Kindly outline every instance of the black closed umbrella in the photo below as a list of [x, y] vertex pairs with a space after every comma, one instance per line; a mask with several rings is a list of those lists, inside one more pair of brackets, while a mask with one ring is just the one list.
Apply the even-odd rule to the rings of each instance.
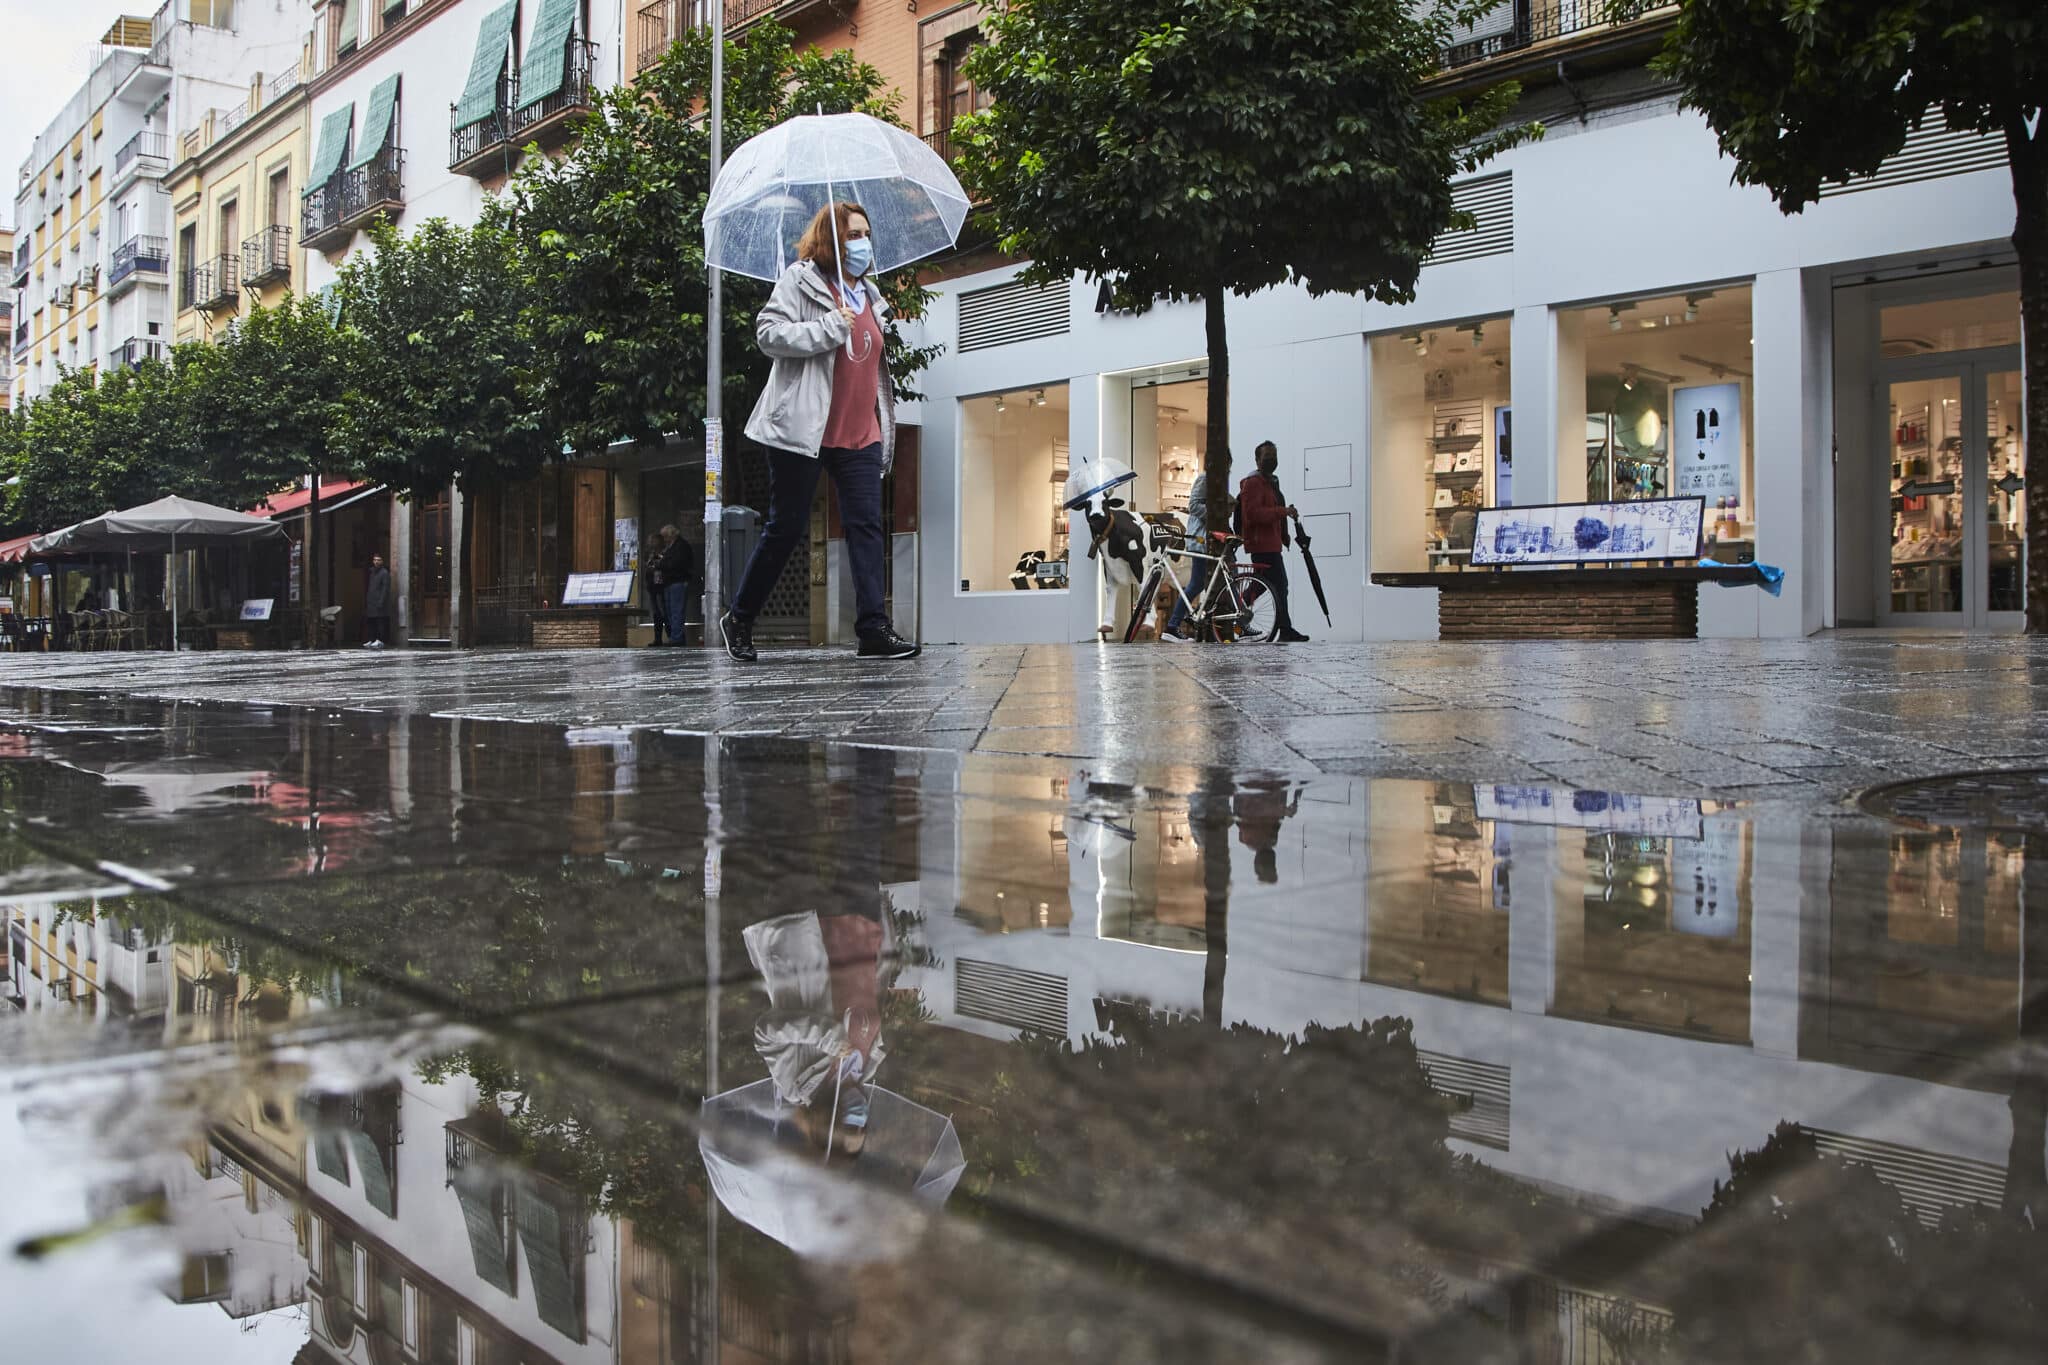
[[1310, 549], [1311, 538], [1297, 519], [1294, 536], [1295, 543], [1299, 549], [1318, 603], [1325, 617], [1326, 625], [1333, 625], [1325, 592], [1316, 563]]

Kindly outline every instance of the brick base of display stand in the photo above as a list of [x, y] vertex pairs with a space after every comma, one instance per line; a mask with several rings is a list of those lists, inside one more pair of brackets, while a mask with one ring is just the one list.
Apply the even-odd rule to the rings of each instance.
[[627, 642], [628, 622], [635, 614], [631, 608], [569, 607], [540, 609], [532, 612], [532, 647], [538, 649], [624, 648]]
[[1698, 629], [1698, 591], [1701, 583], [1758, 584], [1762, 579], [1753, 566], [1708, 569], [1686, 566], [1673, 568], [1525, 570], [1500, 572], [1388, 573], [1371, 575], [1375, 585], [1394, 587], [1437, 587], [1440, 640], [1586, 639], [1655, 639], [1696, 638]]

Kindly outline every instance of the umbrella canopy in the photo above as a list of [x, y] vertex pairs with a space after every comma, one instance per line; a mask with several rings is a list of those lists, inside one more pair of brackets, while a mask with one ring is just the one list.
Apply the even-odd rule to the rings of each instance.
[[1333, 624], [1320, 574], [1310, 549], [1310, 537], [1297, 521], [1295, 533], [1295, 541], [1300, 551], [1315, 595], [1325, 617], [1326, 625]]
[[723, 165], [704, 212], [708, 264], [731, 272], [772, 281], [796, 258], [796, 243], [819, 209], [832, 200], [858, 203], [869, 219], [877, 272], [892, 270], [953, 246], [971, 203], [945, 160], [914, 134], [864, 114], [796, 116], [743, 143]]
[[262, 787], [275, 777], [270, 770], [255, 769], [225, 761], [192, 756], [133, 761], [63, 763], [68, 767], [102, 776], [109, 784], [138, 790], [154, 811], [167, 814], [219, 804], [212, 799], [218, 793], [244, 787]]
[[896, 1093], [876, 1087], [871, 1090], [865, 1146], [856, 1158], [837, 1156], [824, 1166], [796, 1134], [792, 1107], [779, 1103], [772, 1080], [764, 1080], [706, 1099], [699, 1146], [717, 1196], [730, 1214], [803, 1256], [844, 1262], [870, 1260], [895, 1254], [915, 1234], [924, 1214], [943, 1206], [965, 1169], [964, 1155], [951, 1120]]
[[147, 552], [237, 543], [282, 536], [285, 529], [268, 519], [171, 495], [126, 511], [111, 512], [34, 539], [30, 548], [34, 554], [127, 550]]

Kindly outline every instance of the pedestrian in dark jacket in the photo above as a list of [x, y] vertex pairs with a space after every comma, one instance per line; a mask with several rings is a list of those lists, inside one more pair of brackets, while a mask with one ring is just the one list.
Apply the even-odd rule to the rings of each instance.
[[660, 533], [663, 547], [655, 562], [654, 568], [664, 610], [669, 646], [681, 647], [687, 643], [685, 620], [688, 595], [696, 577], [692, 548], [673, 524], [662, 526]]
[[1277, 479], [1278, 449], [1271, 440], [1260, 443], [1254, 452], [1258, 471], [1242, 480], [1239, 493], [1240, 535], [1257, 571], [1275, 597], [1276, 612], [1275, 643], [1306, 642], [1307, 636], [1295, 630], [1290, 616], [1288, 582], [1282, 553], [1289, 543], [1288, 520], [1299, 518], [1298, 510], [1286, 501]]
[[373, 554], [365, 590], [364, 605], [365, 633], [364, 648], [384, 649], [389, 639], [392, 602], [391, 576], [381, 554]]
[[652, 620], [653, 636], [650, 647], [661, 647], [665, 641], [667, 622], [667, 610], [665, 596], [660, 585], [657, 562], [666, 545], [658, 532], [648, 537], [642, 550], [640, 575], [644, 607]]

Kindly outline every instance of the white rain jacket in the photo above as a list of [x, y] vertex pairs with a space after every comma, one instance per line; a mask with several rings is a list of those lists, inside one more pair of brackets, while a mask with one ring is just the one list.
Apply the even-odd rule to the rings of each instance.
[[[829, 957], [817, 914], [804, 911], [748, 926], [742, 933], [750, 959], [763, 978], [772, 1009], [756, 1024], [754, 1046], [769, 1070], [778, 1097], [787, 1104], [807, 1105], [829, 1079], [851, 1046], [843, 1022], [833, 1019]], [[863, 1066], [852, 1071], [852, 1080], [871, 1077], [887, 1055], [878, 1036]]]
[[[849, 339], [850, 327], [840, 315], [835, 286], [813, 262], [799, 260], [784, 271], [755, 321], [758, 345], [774, 361], [768, 381], [744, 429], [746, 436], [761, 445], [817, 457], [830, 413], [836, 355]], [[893, 463], [896, 429], [893, 391], [886, 362], [881, 368], [877, 402], [885, 474]], [[870, 281], [863, 284], [878, 327], [886, 328], [887, 305]]]

